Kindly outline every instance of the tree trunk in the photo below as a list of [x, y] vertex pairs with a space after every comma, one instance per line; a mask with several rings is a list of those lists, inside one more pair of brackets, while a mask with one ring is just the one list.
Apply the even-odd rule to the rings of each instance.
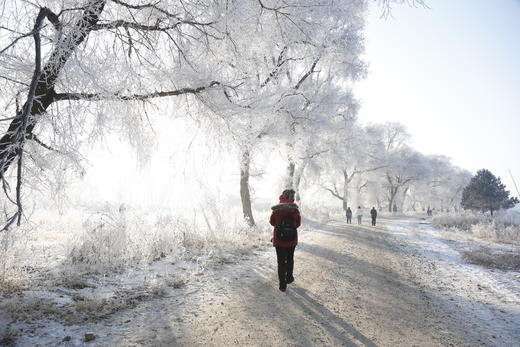
[[294, 181], [295, 169], [295, 165], [291, 158], [289, 158], [289, 162], [287, 168], [287, 173], [286, 178], [283, 189], [294, 189]]
[[289, 128], [290, 132], [290, 138], [287, 144], [287, 161], [288, 159], [287, 173], [285, 179], [284, 185], [281, 189], [294, 189], [295, 162], [294, 159], [294, 144], [290, 140], [294, 140], [295, 135], [296, 131], [295, 127], [295, 123], [292, 123]]
[[[80, 20], [77, 21], [74, 26], [61, 42], [57, 44], [43, 68], [37, 83], [34, 99], [38, 101], [33, 103], [29, 113], [30, 118], [26, 128], [26, 136], [31, 135], [40, 115], [46, 112], [47, 108], [54, 102], [55, 91], [54, 89], [55, 83], [65, 64], [73, 53], [89, 34], [92, 28], [97, 23], [106, 3], [106, 0], [90, 0], [86, 5]], [[16, 157], [19, 152], [16, 148], [18, 144], [16, 142], [16, 134], [17, 130], [22, 124], [21, 112], [19, 112], [11, 122], [6, 132], [0, 139], [0, 179], [3, 179], [6, 172]]]
[[299, 186], [300, 186], [302, 176], [307, 165], [307, 160], [304, 160], [297, 170], [294, 171], [293, 186], [294, 191], [295, 189], [295, 200], [298, 201], [301, 199]]
[[243, 215], [245, 219], [249, 226], [254, 226], [255, 223], [252, 211], [250, 193], [249, 185], [250, 169], [250, 150], [246, 150], [242, 152], [241, 164], [240, 169], [240, 193], [242, 205]]
[[403, 213], [405, 210], [405, 204], [407, 192], [409, 191], [409, 187], [406, 187], [403, 192], [402, 195], [402, 206], [401, 204], [402, 208], [401, 207]]
[[398, 191], [398, 187], [395, 187], [391, 186], [390, 189], [389, 204], [388, 211], [391, 212], [392, 212], [392, 208], [394, 204], [395, 199], [395, 195], [396, 197]]
[[349, 178], [348, 174], [346, 170], [343, 170], [344, 179], [343, 194], [343, 210], [346, 211], [348, 207], [348, 196], [349, 184], [353, 176]]
[[282, 189], [294, 189], [295, 169], [295, 164], [293, 156], [294, 146], [291, 142], [287, 142], [287, 152], [288, 150], [287, 157], [288, 164], [287, 166], [285, 180], [283, 183], [283, 185]]

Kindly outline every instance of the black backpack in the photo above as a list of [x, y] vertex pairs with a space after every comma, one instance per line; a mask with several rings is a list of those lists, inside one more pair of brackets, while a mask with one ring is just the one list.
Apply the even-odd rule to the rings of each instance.
[[276, 228], [276, 235], [279, 240], [284, 241], [293, 241], [295, 240], [297, 236], [297, 232], [292, 214], [288, 214], [283, 216], [280, 223]]

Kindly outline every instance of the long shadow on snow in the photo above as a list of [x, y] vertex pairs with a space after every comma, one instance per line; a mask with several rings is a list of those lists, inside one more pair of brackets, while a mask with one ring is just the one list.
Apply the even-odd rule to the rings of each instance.
[[[285, 294], [278, 291], [277, 287], [276, 275], [272, 266], [253, 270], [256, 276], [243, 290], [242, 297], [250, 297], [254, 299], [248, 301], [245, 310], [252, 319], [258, 319], [258, 317], [270, 317], [271, 322], [270, 329], [276, 329], [284, 336], [287, 345], [308, 346], [320, 345], [326, 342], [318, 339], [316, 333], [312, 327], [316, 325], [323, 328], [335, 342], [347, 346], [361, 346], [377, 347], [377, 345], [346, 321], [326, 308], [316, 300], [312, 298], [313, 294], [295, 284], [291, 285]], [[258, 324], [259, 331], [254, 333], [261, 333], [262, 327]], [[266, 345], [269, 340], [265, 340]]]
[[[336, 251], [317, 245], [300, 242], [299, 251], [308, 253], [313, 257], [317, 257], [326, 261], [330, 267], [329, 271], [337, 277], [343, 277], [351, 283], [360, 288], [372, 288], [378, 297], [386, 296], [392, 298], [396, 298], [396, 290], [400, 290], [404, 293], [399, 296], [402, 301], [402, 308], [422, 301], [426, 294], [417, 289], [405, 283], [401, 275], [394, 271], [365, 261], [349, 255], [345, 253], [340, 253]], [[366, 301], [365, 305], [374, 305], [374, 303]], [[401, 313], [405, 314], [406, 310]]]
[[377, 347], [378, 345], [373, 342], [362, 334], [352, 326], [326, 308], [326, 307], [311, 297], [305, 289], [300, 287], [294, 287], [288, 292], [287, 297], [293, 301], [297, 305], [301, 307], [303, 311], [311, 312], [321, 320], [322, 325], [332, 336], [338, 340], [345, 342], [347, 346], [359, 346], [359, 343], [355, 343], [350, 339], [355, 339], [361, 343], [361, 345], [372, 347]]
[[[476, 301], [454, 294], [450, 294], [454, 301], [450, 301], [438, 296], [428, 286], [421, 290], [405, 283], [406, 279], [391, 269], [373, 264], [345, 253], [341, 253], [319, 245], [303, 242], [299, 242], [298, 250], [324, 260], [324, 266], [330, 266], [332, 273], [336, 272], [339, 276], [343, 276], [356, 285], [363, 288], [372, 287], [378, 297], [385, 296], [399, 300], [393, 308], [398, 310], [396, 318], [411, 313], [404, 308], [407, 306], [412, 308], [417, 305], [424, 303], [424, 298], [429, 297], [433, 301], [439, 303], [443, 310], [447, 309], [452, 312], [461, 311], [467, 312], [467, 318], [472, 316], [472, 305]], [[391, 239], [373, 231], [358, 231], [359, 226], [346, 230], [342, 228], [317, 223], [312, 226], [319, 232], [330, 234], [344, 238], [346, 242], [358, 242], [368, 245], [374, 249], [378, 249], [398, 253], [397, 249], [394, 249], [395, 242]], [[467, 338], [470, 338], [475, 345], [481, 344], [483, 336], [479, 336], [479, 332], [473, 331], [465, 331], [467, 327], [455, 321], [449, 326], [445, 327], [456, 336], [464, 331]], [[365, 301], [364, 305], [371, 305], [376, 311], [386, 312], [386, 308], [381, 305], [377, 306], [373, 302]], [[426, 335], [431, 335], [432, 331], [425, 330]], [[398, 296], [396, 290], [404, 291]], [[392, 249], [385, 248], [382, 242]], [[464, 343], [471, 343], [467, 339]], [[344, 249], [348, 251], [348, 246]]]

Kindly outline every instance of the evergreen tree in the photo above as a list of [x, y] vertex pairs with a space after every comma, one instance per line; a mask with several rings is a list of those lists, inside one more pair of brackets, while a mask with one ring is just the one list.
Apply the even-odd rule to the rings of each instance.
[[493, 212], [501, 208], [510, 208], [520, 201], [515, 197], [509, 198], [509, 191], [505, 190], [505, 186], [501, 181], [501, 179], [496, 177], [487, 169], [480, 169], [477, 173], [471, 180], [469, 184], [463, 190], [461, 205], [465, 209], [488, 211], [493, 215]]

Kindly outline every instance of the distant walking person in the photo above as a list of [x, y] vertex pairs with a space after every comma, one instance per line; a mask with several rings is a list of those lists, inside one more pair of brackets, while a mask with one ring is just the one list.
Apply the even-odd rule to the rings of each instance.
[[350, 207], [347, 207], [346, 213], [347, 223], [347, 224], [351, 224], [352, 215], [352, 211], [351, 211]]
[[357, 217], [358, 225], [362, 224], [362, 220], [363, 214], [362, 210], [360, 206], [359, 205], [355, 213], [355, 214]]
[[376, 226], [377, 210], [376, 211], [375, 207], [372, 207], [371, 211], [370, 211], [372, 223], [372, 226]]
[[294, 253], [298, 240], [297, 229], [301, 223], [301, 219], [298, 207], [294, 202], [295, 190], [289, 189], [284, 191], [279, 198], [280, 203], [272, 207], [272, 213], [270, 219], [270, 224], [274, 226], [272, 239], [273, 245], [276, 249], [278, 269], [279, 287], [280, 291], [285, 292], [287, 285], [294, 281], [293, 273], [294, 261]]

